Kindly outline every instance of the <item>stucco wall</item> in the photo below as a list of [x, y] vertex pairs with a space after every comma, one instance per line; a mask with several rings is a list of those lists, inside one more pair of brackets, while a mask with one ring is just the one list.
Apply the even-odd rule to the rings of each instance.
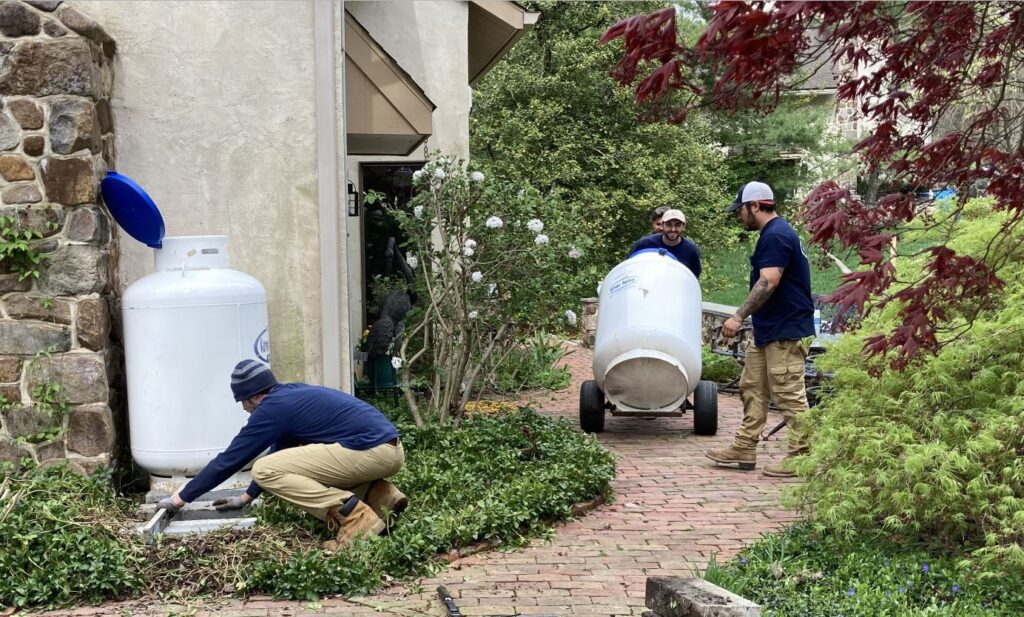
[[[468, 5], [464, 2], [440, 1], [400, 2], [369, 0], [346, 2], [346, 8], [377, 42], [420, 86], [436, 107], [433, 113], [433, 133], [426, 143], [427, 150], [439, 150], [447, 155], [469, 158], [469, 140], [470, 89], [468, 85]], [[363, 291], [362, 280], [362, 225], [353, 217], [349, 222], [349, 302], [354, 333], [358, 336], [365, 326], [362, 322]], [[424, 161], [422, 146], [407, 157], [383, 156], [348, 157], [351, 179], [359, 186], [358, 164], [362, 162], [381, 162]]]
[[[162, 211], [169, 236], [227, 234], [232, 267], [257, 277], [268, 291], [273, 367], [282, 379], [321, 380], [319, 247], [317, 213], [314, 87], [313, 9], [310, 1], [242, 1], [194, 2], [173, 1], [77, 0], [75, 5], [98, 21], [118, 43], [112, 109], [118, 128], [116, 144], [118, 171], [133, 178], [148, 191]], [[129, 237], [121, 235], [120, 281], [124, 287], [154, 270], [152, 251]]]

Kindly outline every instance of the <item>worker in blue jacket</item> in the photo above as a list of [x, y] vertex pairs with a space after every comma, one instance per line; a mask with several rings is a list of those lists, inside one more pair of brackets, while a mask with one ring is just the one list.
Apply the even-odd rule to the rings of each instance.
[[381, 412], [369, 404], [337, 390], [299, 383], [279, 383], [268, 366], [253, 360], [243, 360], [236, 365], [231, 377], [231, 387], [235, 398], [250, 415], [249, 420], [228, 446], [176, 494], [161, 501], [157, 506], [173, 513], [218, 485], [269, 448], [269, 453], [255, 462], [252, 468], [253, 482], [242, 496], [216, 500], [213, 505], [219, 510], [239, 509], [251, 502], [264, 490], [294, 504], [325, 522], [338, 532], [335, 540], [325, 543], [324, 548], [333, 551], [359, 537], [379, 534], [387, 528], [383, 520], [389, 512], [400, 513], [407, 504], [407, 497], [385, 479], [398, 472], [404, 461], [404, 453], [397, 429]]
[[686, 217], [679, 209], [668, 209], [662, 213], [660, 221], [660, 232], [646, 236], [635, 242], [630, 251], [630, 256], [643, 249], [660, 249], [672, 254], [680, 263], [688, 268], [699, 279], [702, 269], [699, 248], [694, 242], [684, 237], [683, 232], [686, 225]]

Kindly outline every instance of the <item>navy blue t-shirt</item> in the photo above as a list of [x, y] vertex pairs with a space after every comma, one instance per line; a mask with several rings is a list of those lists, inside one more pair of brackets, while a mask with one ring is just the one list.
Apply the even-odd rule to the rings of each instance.
[[656, 233], [644, 237], [635, 242], [630, 251], [630, 256], [641, 250], [654, 248], [667, 250], [682, 264], [688, 267], [695, 276], [699, 278], [702, 270], [701, 265], [699, 247], [693, 242], [683, 237], [680, 243], [674, 246], [669, 246], [664, 243], [662, 234]]
[[758, 281], [761, 268], [780, 267], [784, 269], [780, 282], [770, 297], [752, 316], [755, 344], [760, 348], [773, 341], [801, 339], [815, 334], [813, 319], [814, 308], [811, 293], [810, 266], [798, 235], [791, 225], [783, 219], [778, 217], [770, 220], [762, 229], [751, 259], [750, 289]]
[[[351, 450], [368, 450], [398, 437], [398, 430], [379, 410], [364, 401], [334, 389], [298, 383], [276, 385], [252, 412], [247, 423], [229, 444], [228, 448], [216, 456], [180, 493], [181, 500], [191, 501], [215, 487], [269, 447], [271, 452], [291, 447], [313, 444], [339, 444]], [[246, 492], [253, 497], [258, 496], [262, 491], [254, 481]]]

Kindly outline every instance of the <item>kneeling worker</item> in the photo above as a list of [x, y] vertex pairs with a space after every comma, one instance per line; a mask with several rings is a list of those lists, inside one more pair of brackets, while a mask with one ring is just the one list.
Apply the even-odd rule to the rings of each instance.
[[407, 497], [385, 479], [399, 471], [405, 459], [397, 429], [381, 412], [369, 404], [337, 390], [299, 383], [279, 384], [268, 366], [253, 360], [243, 360], [236, 365], [231, 377], [231, 386], [235, 399], [251, 417], [225, 450], [219, 454], [177, 494], [159, 502], [158, 507], [173, 513], [240, 470], [268, 447], [271, 451], [252, 466], [253, 482], [242, 496], [214, 501], [217, 510], [239, 509], [248, 504], [264, 490], [298, 506], [338, 531], [336, 540], [325, 543], [325, 549], [333, 550], [359, 537], [379, 534], [385, 530], [384, 518], [388, 512], [400, 513], [407, 504]]

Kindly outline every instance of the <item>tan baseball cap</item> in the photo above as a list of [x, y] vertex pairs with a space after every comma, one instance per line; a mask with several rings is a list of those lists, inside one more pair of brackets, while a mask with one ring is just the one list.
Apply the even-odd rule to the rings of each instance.
[[669, 209], [662, 215], [661, 219], [662, 223], [666, 222], [670, 220], [677, 220], [686, 225], [686, 218], [682, 211], [675, 209]]

